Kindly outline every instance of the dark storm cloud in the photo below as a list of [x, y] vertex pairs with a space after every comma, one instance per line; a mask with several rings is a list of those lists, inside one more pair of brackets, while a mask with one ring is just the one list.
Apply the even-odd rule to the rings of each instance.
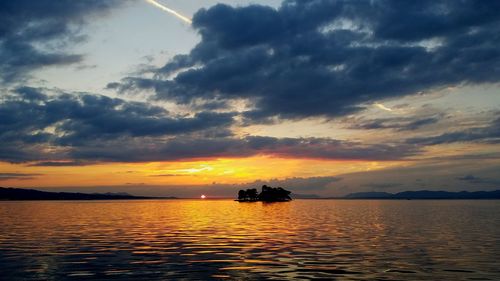
[[80, 32], [81, 25], [93, 16], [105, 13], [112, 7], [124, 2], [116, 0], [88, 0], [84, 1], [64, 0], [57, 1], [47, 0], [18, 0], [14, 1], [0, 1], [0, 62], [0, 81], [9, 82], [25, 78], [32, 71], [43, 67], [70, 64], [83, 60], [81, 55], [68, 53], [62, 50], [69, 43], [75, 43], [81, 41], [83, 37]]
[[[156, 72], [157, 79], [127, 78], [120, 84], [109, 85], [122, 91], [153, 89], [158, 99], [175, 100], [180, 103], [188, 103], [193, 99], [247, 99], [253, 103], [255, 108], [244, 116], [257, 122], [267, 121], [269, 117], [294, 118], [322, 116], [333, 117], [348, 114], [361, 109], [364, 103], [387, 98], [392, 98], [452, 85], [470, 83], [499, 82], [500, 68], [500, 2], [496, 1], [369, 1], [313, 0], [309, 1], [285, 1], [279, 9], [255, 5], [235, 8], [221, 4], [197, 12], [193, 18], [193, 26], [201, 36], [201, 42], [186, 55], [178, 55]], [[417, 128], [436, 120], [424, 118], [407, 129]]]
[[18, 173], [0, 173], [0, 181], [16, 179], [14, 180], [27, 180], [35, 178], [41, 175], [42, 174], [36, 174]]
[[412, 138], [407, 140], [407, 143], [413, 144], [424, 145], [435, 145], [452, 143], [461, 142], [477, 142], [498, 143], [500, 140], [500, 117], [495, 118], [490, 124], [484, 127], [476, 127], [444, 133], [439, 135], [424, 137]]

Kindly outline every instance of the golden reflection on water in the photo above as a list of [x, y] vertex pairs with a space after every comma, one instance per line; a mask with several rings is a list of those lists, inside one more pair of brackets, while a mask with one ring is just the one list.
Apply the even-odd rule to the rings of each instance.
[[500, 201], [382, 201], [300, 200], [284, 203], [239, 203], [227, 200], [161, 200], [155, 201], [49, 202], [0, 202], [0, 275], [7, 279], [40, 280], [60, 280], [76, 278], [164, 280], [171, 279], [205, 280], [210, 279], [328, 279], [339, 278], [345, 280], [399, 279], [412, 280], [477, 278], [494, 279], [500, 276], [497, 259], [500, 254]]

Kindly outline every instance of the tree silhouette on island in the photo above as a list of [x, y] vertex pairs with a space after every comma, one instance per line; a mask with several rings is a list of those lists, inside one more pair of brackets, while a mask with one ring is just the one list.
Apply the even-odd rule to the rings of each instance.
[[235, 201], [242, 202], [255, 202], [259, 201], [266, 202], [285, 202], [293, 200], [290, 196], [291, 192], [280, 187], [273, 188], [263, 184], [261, 194], [259, 194], [256, 188], [244, 190], [239, 190], [238, 195], [238, 199]]

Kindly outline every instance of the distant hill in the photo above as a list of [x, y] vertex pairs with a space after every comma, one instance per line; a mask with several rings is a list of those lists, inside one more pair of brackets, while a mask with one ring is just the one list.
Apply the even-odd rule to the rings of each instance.
[[175, 197], [151, 197], [135, 196], [125, 193], [107, 193], [103, 194], [97, 193], [88, 194], [84, 193], [55, 192], [48, 192], [30, 189], [10, 188], [6, 188], [0, 187], [0, 200], [117, 200], [124, 199], [128, 200], [137, 199], [175, 199]]
[[436, 191], [420, 190], [422, 191], [406, 191], [394, 194], [390, 193], [380, 192], [368, 192], [352, 193], [342, 198], [349, 199], [500, 199], [500, 190], [490, 191], [484, 191], [470, 192], [464, 191], [458, 192]]

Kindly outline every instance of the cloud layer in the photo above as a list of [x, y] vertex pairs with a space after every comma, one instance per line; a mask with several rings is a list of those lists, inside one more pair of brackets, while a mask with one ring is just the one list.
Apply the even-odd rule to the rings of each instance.
[[28, 0], [18, 0], [14, 1], [0, 1], [0, 62], [0, 82], [15, 82], [25, 78], [33, 71], [44, 67], [65, 65], [79, 62], [84, 58], [79, 54], [74, 54], [64, 51], [67, 44], [81, 42], [84, 38], [80, 32], [82, 24], [88, 21], [91, 17], [104, 14], [112, 8], [124, 2], [116, 0], [89, 0], [83, 1], [63, 0], [59, 1], [43, 0], [32, 1]]
[[[153, 89], [157, 99], [188, 103], [195, 99], [247, 100], [253, 108], [244, 115], [253, 122], [262, 122], [271, 117], [290, 119], [324, 116], [331, 117], [349, 114], [361, 110], [366, 103], [387, 98], [394, 98], [453, 85], [499, 82], [500, 73], [500, 13], [500, 3], [488, 1], [420, 1], [413, 3], [397, 1], [339, 1], [330, 0], [298, 1], [284, 1], [279, 9], [256, 5], [236, 8], [221, 4], [197, 12], [193, 18], [193, 27], [201, 36], [201, 42], [186, 55], [178, 55], [157, 71], [154, 79], [131, 77], [109, 85], [122, 91]], [[413, 125], [419, 126], [435, 121], [430, 119]]]
[[0, 149], [0, 160], [12, 162], [40, 161], [32, 165], [60, 166], [65, 165], [83, 165], [82, 161], [138, 162], [212, 158], [217, 157], [244, 157], [262, 154], [283, 157], [326, 159], [356, 159], [389, 160], [399, 159], [416, 153], [420, 150], [411, 144], [364, 144], [352, 141], [337, 140], [326, 138], [280, 138], [257, 136], [236, 137], [229, 129], [235, 124], [234, 113], [198, 112], [190, 116], [174, 115], [161, 107], [142, 102], [133, 102], [94, 94], [54, 92], [42, 89], [23, 87], [17, 89], [0, 101], [0, 141], [3, 145]]
[[18, 173], [0, 173], [0, 181], [10, 180], [14, 179], [17, 180], [28, 180], [33, 179], [39, 176], [41, 176], [41, 174], [36, 174]]

